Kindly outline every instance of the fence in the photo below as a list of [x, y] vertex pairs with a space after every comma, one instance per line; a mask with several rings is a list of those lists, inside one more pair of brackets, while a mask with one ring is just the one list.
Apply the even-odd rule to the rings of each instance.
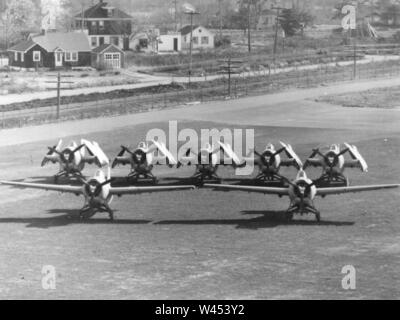
[[[127, 114], [176, 107], [195, 101], [203, 102], [224, 99], [228, 96], [228, 89], [229, 83], [225, 77], [208, 83], [195, 84], [187, 89], [161, 93], [119, 98], [62, 104], [60, 108], [60, 119], [56, 118], [56, 106], [33, 107], [28, 109], [0, 111], [0, 128], [20, 127], [25, 125], [45, 123], [66, 120], [82, 119], [107, 116]], [[353, 66], [341, 67], [330, 67], [326, 65], [320, 65], [318, 69], [308, 70], [293, 69], [292, 71], [273, 74], [266, 70], [243, 74], [232, 78], [230, 85], [231, 98], [235, 98], [250, 95], [273, 93], [288, 88], [304, 88], [317, 86], [323, 83], [339, 82], [354, 79]], [[357, 79], [369, 79], [379, 77], [392, 77], [400, 74], [400, 62], [372, 63], [357, 66]]]

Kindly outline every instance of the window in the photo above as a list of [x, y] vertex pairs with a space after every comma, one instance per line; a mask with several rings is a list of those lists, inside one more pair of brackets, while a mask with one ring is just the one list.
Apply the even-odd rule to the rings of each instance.
[[139, 43], [140, 47], [144, 48], [148, 48], [148, 39], [139, 39]]
[[193, 44], [198, 44], [198, 37], [193, 37]]
[[104, 43], [104, 37], [99, 37], [99, 45], [103, 45]]
[[91, 45], [95, 47], [97, 46], [97, 38], [95, 37], [91, 37]]
[[112, 60], [113, 58], [113, 54], [108, 53], [106, 54], [105, 55], [105, 60]]
[[100, 20], [99, 22], [99, 26], [100, 28], [104, 28], [104, 21]]
[[78, 56], [77, 52], [66, 52], [65, 57], [65, 61], [69, 61], [71, 62], [78, 61]]
[[94, 29], [96, 26], [96, 21], [92, 21], [91, 24], [91, 25]]
[[33, 61], [36, 62], [40, 61], [41, 59], [41, 52], [39, 51], [33, 51]]
[[120, 58], [119, 53], [115, 53], [117, 54], [113, 54], [113, 59], [119, 59]]
[[207, 36], [203, 36], [205, 37], [201, 37], [201, 44], [209, 44], [209, 37]]

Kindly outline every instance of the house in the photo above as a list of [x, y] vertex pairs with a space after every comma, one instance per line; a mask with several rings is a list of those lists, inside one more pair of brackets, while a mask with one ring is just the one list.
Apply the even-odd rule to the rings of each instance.
[[91, 59], [91, 64], [93, 68], [100, 69], [116, 69], [123, 68], [125, 63], [125, 55], [124, 51], [120, 48], [113, 44], [104, 44], [92, 50]]
[[192, 33], [192, 47], [194, 50], [199, 49], [207, 49], [214, 48], [214, 34], [203, 26], [195, 25], [193, 26], [187, 25], [180, 30], [182, 45], [183, 48], [188, 49], [190, 46], [191, 31]]
[[175, 52], [180, 52], [182, 49], [182, 39], [181, 34], [177, 33], [170, 33], [172, 34], [168, 34], [160, 35], [157, 39], [157, 51], [158, 53]]
[[0, 51], [0, 68], [5, 67], [9, 65], [9, 61], [8, 54], [6, 51]]
[[85, 33], [77, 32], [61, 33], [63, 32], [53, 32], [36, 35], [31, 35], [27, 40], [23, 41], [8, 49], [9, 55], [9, 65], [12, 67], [24, 68], [28, 69], [41, 67], [54, 69], [63, 67], [90, 66], [91, 62], [91, 50], [88, 38]]
[[129, 50], [129, 37], [132, 32], [132, 16], [115, 7], [109, 5], [101, 0], [97, 4], [78, 14], [74, 17], [75, 23], [75, 28], [78, 29], [84, 30], [88, 33], [90, 40], [90, 45], [92, 49], [105, 44], [112, 44], [124, 50]]

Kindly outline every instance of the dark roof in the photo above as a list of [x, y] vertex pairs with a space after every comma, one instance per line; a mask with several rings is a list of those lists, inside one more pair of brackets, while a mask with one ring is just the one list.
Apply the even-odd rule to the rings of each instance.
[[192, 29], [193, 31], [194, 30], [198, 28], [200, 26], [198, 25], [193, 25], [191, 29], [191, 27], [192, 26], [188, 25], [180, 29], [181, 36], [182, 35], [186, 35], [190, 33]]
[[36, 44], [34, 41], [30, 40], [26, 40], [21, 42], [20, 42], [17, 44], [8, 49], [10, 51], [17, 51], [24, 52], [28, 50], [32, 47], [36, 45]]
[[120, 48], [112, 44], [104, 44], [97, 47], [92, 50], [93, 53], [102, 53], [110, 48], [114, 49], [111, 51], [113, 52], [123, 52]]
[[[105, 7], [107, 7], [107, 3], [101, 1], [95, 5], [84, 11], [83, 16], [85, 19], [96, 18], [101, 18], [108, 19], [106, 18], [119, 19], [132, 19], [133, 17], [127, 14], [119, 9], [115, 7], [113, 7], [113, 13], [112, 17], [107, 16], [107, 11]], [[74, 17], [76, 18], [82, 18], [82, 12], [81, 12]]]
[[88, 37], [85, 33], [79, 32], [64, 32], [66, 33], [58, 32], [52, 32], [46, 34], [32, 37], [32, 41], [38, 44], [46, 50], [46, 51], [51, 52], [58, 48], [62, 49], [66, 51], [81, 52], [90, 52], [91, 50]]

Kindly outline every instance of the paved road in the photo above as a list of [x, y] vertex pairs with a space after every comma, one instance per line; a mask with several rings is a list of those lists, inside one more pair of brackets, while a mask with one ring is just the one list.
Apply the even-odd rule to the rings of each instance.
[[[274, 94], [243, 98], [236, 100], [212, 102], [198, 105], [184, 106], [173, 109], [112, 117], [108, 118], [100, 118], [49, 124], [46, 125], [0, 130], [0, 146], [6, 146], [37, 141], [48, 140], [50, 135], [55, 139], [72, 135], [82, 135], [97, 132], [107, 131], [132, 125], [173, 120], [198, 120], [219, 122], [242, 125], [289, 126], [317, 128], [368, 129], [370, 133], [377, 132], [399, 131], [400, 109], [345, 108], [321, 103], [315, 103], [311, 99], [319, 96], [366, 90], [374, 88], [400, 86], [400, 77], [391, 79], [350, 82], [303, 90], [295, 90]], [[317, 107], [319, 112], [315, 112]], [[288, 118], [288, 114], [293, 115]]]
[[[71, 96], [94, 93], [103, 93], [118, 90], [125, 90], [141, 88], [154, 86], [171, 84], [172, 82], [187, 83], [189, 78], [185, 77], [179, 77], [161, 76], [145, 75], [142, 73], [129, 73], [134, 77], [140, 79], [141, 83], [121, 85], [96, 87], [67, 90], [62, 91], [62, 96]], [[24, 102], [39, 99], [55, 98], [57, 96], [55, 90], [50, 91], [21, 94], [13, 94], [1, 96], [0, 105], [6, 105], [11, 103]], [[320, 68], [321, 64], [315, 64], [296, 67], [288, 67], [271, 70], [271, 74], [275, 74], [289, 72], [297, 70], [314, 70]], [[398, 60], [400, 56], [374, 56], [370, 55], [356, 63], [361, 64], [365, 64], [375, 62], [379, 62], [391, 60]], [[214, 80], [225, 76], [223, 75], [211, 75], [213, 76], [201, 77], [192, 77], [192, 82], [200, 82]], [[232, 75], [232, 77], [245, 77], [258, 76], [265, 73], [263, 72], [247, 72], [237, 75]], [[329, 63], [325, 66], [332, 67], [337, 65], [344, 66], [352, 65], [354, 61], [345, 61], [341, 62]]]

